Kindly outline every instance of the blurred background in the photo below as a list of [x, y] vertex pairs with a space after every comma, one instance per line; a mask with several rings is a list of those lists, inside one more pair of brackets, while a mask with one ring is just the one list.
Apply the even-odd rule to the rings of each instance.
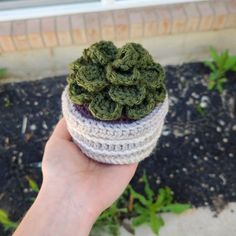
[[[18, 222], [30, 206], [35, 198], [40, 187], [42, 178], [40, 169], [44, 146], [54, 126], [61, 115], [60, 99], [61, 93], [66, 84], [66, 77], [68, 73], [68, 64], [81, 56], [84, 49], [93, 43], [103, 40], [112, 40], [118, 48], [128, 42], [139, 42], [151, 53], [155, 60], [165, 66], [166, 76], [166, 84], [170, 99], [170, 109], [161, 138], [154, 153], [140, 164], [137, 174], [131, 183], [132, 187], [145, 196], [143, 172], [146, 172], [148, 181], [153, 191], [157, 196], [160, 189], [167, 187], [171, 189], [175, 201], [193, 208], [178, 216], [170, 214], [161, 215], [166, 223], [164, 227], [159, 226], [158, 231], [161, 236], [177, 235], [200, 236], [230, 236], [235, 235], [236, 189], [236, 42], [236, 0], [149, 0], [76, 0], [0, 0], [0, 236], [6, 236], [16, 227]], [[134, 231], [122, 223], [124, 219], [141, 213], [135, 211], [125, 215], [109, 212], [109, 217], [97, 224], [99, 229], [106, 225], [108, 229], [119, 228], [122, 224], [121, 235], [128, 235]], [[154, 235], [156, 231], [145, 226], [136, 230], [136, 235]], [[104, 235], [105, 229], [92, 232], [95, 235]], [[129, 202], [132, 197], [126, 195], [125, 199]], [[117, 235], [111, 229], [110, 234]], [[149, 223], [148, 216], [144, 222]], [[156, 213], [161, 213], [160, 208]]]
[[227, 48], [235, 52], [235, 43], [233, 39], [235, 35], [235, 1], [195, 1], [173, 0], [164, 1], [160, 0], [145, 1], [121, 0], [114, 1], [110, 0], [94, 1], [53, 1], [34, 1], [17, 1], [0, 1], [0, 35], [0, 43], [2, 55], [0, 61], [1, 67], [8, 67], [8, 72], [15, 76], [26, 78], [45, 77], [53, 74], [60, 75], [67, 72], [67, 64], [80, 54], [83, 48], [94, 42], [102, 39], [115, 41], [117, 45], [122, 45], [127, 41], [134, 40], [143, 44], [160, 62], [165, 64], [186, 62], [200, 60], [207, 57], [209, 45], [222, 49]]

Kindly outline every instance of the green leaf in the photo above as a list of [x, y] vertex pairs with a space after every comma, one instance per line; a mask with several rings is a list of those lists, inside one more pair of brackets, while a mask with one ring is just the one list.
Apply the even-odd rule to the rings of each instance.
[[209, 67], [212, 71], [215, 71], [216, 69], [216, 67], [214, 63], [209, 61], [206, 61], [204, 62], [205, 66]]
[[38, 193], [39, 192], [39, 188], [37, 183], [32, 179], [29, 177], [27, 177], [28, 183], [30, 187], [34, 192]]
[[139, 215], [143, 214], [145, 212], [150, 210], [145, 206], [142, 205], [138, 203], [135, 203], [133, 209], [134, 207], [134, 212], [138, 214]]
[[163, 192], [164, 200], [163, 204], [168, 204], [172, 202], [173, 200], [173, 193], [169, 187], [165, 187], [165, 188], [159, 190], [159, 194]]
[[0, 68], [0, 78], [6, 77], [7, 75], [7, 69], [5, 68]]
[[225, 77], [222, 78], [217, 81], [220, 82], [222, 84], [228, 81], [229, 80]]
[[216, 82], [214, 81], [209, 81], [208, 84], [208, 88], [209, 90], [213, 90], [215, 88], [216, 84]]
[[7, 212], [5, 212], [5, 211], [0, 209], [0, 225], [1, 223], [5, 230], [6, 228], [6, 226], [7, 228], [10, 222]]
[[168, 204], [170, 204], [173, 200], [173, 194], [170, 188], [167, 187], [159, 189], [158, 194], [156, 201], [153, 205], [153, 206], [157, 212], [161, 207], [162, 207]]
[[219, 57], [217, 62], [216, 63], [218, 66], [220, 70], [224, 70], [225, 64], [229, 56], [228, 54], [228, 50], [225, 50], [225, 51], [221, 53]]
[[160, 229], [164, 224], [164, 222], [162, 218], [154, 213], [151, 213], [150, 224], [150, 226], [154, 234], [155, 233], [157, 236], [159, 233]]
[[226, 71], [232, 70], [236, 65], [236, 56], [232, 56], [228, 58], [226, 62], [224, 67]]
[[5, 232], [6, 231], [14, 229], [17, 229], [15, 228], [19, 225], [18, 224], [17, 222], [14, 222], [10, 220], [8, 215], [7, 212], [1, 209], [0, 210], [0, 223], [3, 227]]
[[166, 212], [172, 212], [178, 214], [182, 213], [182, 212], [186, 211], [186, 210], [191, 208], [191, 205], [187, 204], [173, 203], [174, 204], [170, 204], [161, 208], [161, 211]]
[[142, 178], [144, 182], [144, 190], [149, 200], [152, 201], [154, 196], [154, 193], [150, 187], [147, 177], [146, 172], [144, 172]]
[[91, 234], [91, 235], [98, 236], [103, 236], [105, 231], [111, 235], [118, 236], [120, 233], [119, 228], [120, 230], [119, 223], [119, 213], [123, 211], [125, 209], [121, 208], [118, 208], [118, 201], [114, 202], [111, 207], [106, 210], [99, 216], [92, 229]]
[[211, 56], [215, 62], [218, 62], [219, 56], [215, 48], [211, 47], [210, 46], [209, 51]]
[[217, 80], [219, 77], [219, 71], [214, 71], [216, 72], [212, 72], [209, 77], [208, 80], [213, 81]]
[[148, 206], [149, 205], [149, 201], [142, 195], [138, 193], [130, 186], [128, 186], [130, 191], [130, 193], [133, 197], [133, 198], [138, 200], [140, 202], [145, 206]]
[[220, 94], [221, 93], [223, 92], [223, 88], [222, 83], [218, 82], [220, 83], [217, 83], [216, 87]]
[[144, 215], [140, 215], [138, 216], [133, 218], [132, 223], [132, 225], [136, 227], [148, 222], [149, 222], [149, 215], [147, 214], [142, 214]]

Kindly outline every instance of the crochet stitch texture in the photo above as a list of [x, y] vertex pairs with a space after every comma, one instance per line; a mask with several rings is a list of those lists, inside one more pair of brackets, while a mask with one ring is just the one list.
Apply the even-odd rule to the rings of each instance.
[[67, 128], [71, 135], [75, 144], [89, 157], [99, 162], [111, 164], [126, 164], [138, 162], [149, 156], [155, 147], [161, 132], [168, 109], [168, 96], [164, 84], [165, 74], [161, 65], [155, 62], [150, 54], [140, 44], [134, 43], [128, 43], [118, 49], [111, 41], [101, 41], [92, 45], [88, 48], [84, 50], [83, 55], [70, 65], [70, 72], [67, 80], [68, 84], [65, 89], [62, 95], [62, 112], [67, 124]]
[[126, 164], [139, 162], [149, 156], [155, 147], [163, 126], [164, 120], [168, 110], [168, 98], [166, 95], [164, 102], [159, 104], [153, 111], [142, 119], [127, 123], [118, 122], [114, 124], [106, 121], [101, 121], [83, 116], [76, 108], [69, 98], [69, 94], [68, 87], [66, 87], [62, 95], [62, 112], [67, 124], [67, 127], [74, 141], [87, 156], [99, 162], [111, 164]]
[[149, 52], [139, 44], [135, 43], [128, 43], [118, 49], [111, 41], [101, 41], [92, 45], [87, 49], [85, 49], [82, 56], [70, 65], [71, 70], [68, 78], [69, 92], [69, 96], [72, 102], [79, 105], [86, 105], [93, 117], [102, 120], [116, 120], [126, 116], [129, 119], [137, 120], [142, 118], [151, 113], [158, 104], [164, 101], [166, 94], [164, 83], [164, 71], [160, 64], [155, 62]]

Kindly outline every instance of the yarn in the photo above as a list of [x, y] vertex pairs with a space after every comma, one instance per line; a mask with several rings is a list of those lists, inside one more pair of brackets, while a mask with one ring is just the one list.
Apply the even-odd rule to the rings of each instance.
[[110, 41], [101, 41], [92, 45], [87, 49], [85, 49], [83, 53], [84, 57], [85, 58], [90, 60], [94, 63], [97, 64], [105, 65], [109, 63], [111, 61], [115, 59], [117, 52], [118, 51], [115, 45]]
[[135, 66], [138, 68], [144, 68], [154, 63], [152, 57], [147, 50], [143, 48], [141, 44], [135, 43], [126, 43], [122, 48], [118, 49], [117, 58], [113, 63], [113, 66], [120, 68], [125, 71], [130, 69], [134, 67]]
[[109, 41], [101, 41], [92, 45], [87, 49], [85, 49], [82, 56], [70, 65], [70, 72], [68, 78], [69, 92], [69, 96], [72, 102], [79, 105], [83, 105], [87, 106], [93, 117], [102, 120], [115, 120], [124, 117], [136, 120], [140, 119], [147, 115], [161, 102], [165, 99], [166, 93], [164, 83], [165, 74], [163, 69], [159, 63], [155, 63], [148, 51], [139, 44], [135, 43], [126, 43], [122, 48], [117, 49], [113, 43]]
[[[158, 63], [154, 63], [151, 65], [144, 68], [146, 69], [141, 69], [140, 72], [141, 77], [142, 81], [146, 84], [147, 87], [152, 89], [154, 88], [161, 87], [164, 81], [165, 76], [164, 71], [160, 64]], [[160, 79], [155, 79], [158, 78]]]
[[136, 68], [135, 67], [128, 71], [123, 71], [119, 68], [115, 68], [112, 64], [108, 64], [107, 68], [106, 69], [106, 78], [114, 85], [123, 85], [127, 86], [130, 85], [134, 85], [138, 83], [141, 79], [141, 76], [139, 70]]
[[76, 82], [73, 81], [69, 83], [69, 96], [71, 100], [73, 103], [81, 105], [88, 102], [92, 100], [92, 94], [88, 93], [86, 90], [79, 86], [78, 85]]
[[107, 86], [108, 84], [106, 80], [105, 73], [103, 69], [95, 65], [89, 65], [85, 66], [81, 66], [78, 70], [78, 71], [76, 75], [78, 79], [76, 83], [85, 89], [90, 92], [97, 92], [101, 90]]
[[86, 154], [90, 158], [103, 163], [116, 164], [126, 164], [138, 162], [149, 156], [155, 147], [161, 132], [166, 114], [168, 110], [168, 99], [167, 94], [163, 103], [160, 103], [147, 115], [143, 118], [129, 123], [113, 123], [113, 121], [101, 121], [85, 116], [76, 109], [76, 107], [69, 98], [69, 90], [67, 86], [62, 95], [62, 109], [63, 115], [66, 121], [67, 127], [73, 139], [74, 143], [78, 145], [82, 152]]
[[128, 118], [133, 119], [139, 119], [140, 117], [142, 118], [149, 114], [155, 107], [156, 106], [156, 102], [155, 98], [152, 93], [149, 93], [142, 102], [143, 103], [130, 107], [126, 107], [126, 111]]
[[100, 94], [102, 93], [97, 94], [89, 105], [89, 110], [91, 111], [92, 115], [99, 119], [104, 120], [115, 120], [121, 117], [123, 106], [118, 103], [116, 103], [109, 97], [108, 92], [104, 92], [104, 93]]
[[119, 85], [121, 86], [111, 86], [109, 90], [109, 94], [112, 100], [118, 103], [118, 104], [130, 106], [136, 105], [141, 103], [145, 97], [146, 95], [146, 87], [141, 85], [140, 86], [136, 85], [129, 86], [125, 86]]

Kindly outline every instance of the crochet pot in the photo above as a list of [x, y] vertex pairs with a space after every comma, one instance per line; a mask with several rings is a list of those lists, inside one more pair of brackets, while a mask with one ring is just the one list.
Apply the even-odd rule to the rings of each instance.
[[70, 72], [67, 79], [68, 85], [65, 89], [62, 96], [62, 109], [67, 125], [69, 131], [74, 141], [87, 156], [95, 160], [103, 163], [118, 164], [125, 164], [138, 162], [149, 156], [154, 148], [160, 135], [166, 114], [168, 110], [168, 98], [164, 82], [165, 78], [165, 71], [159, 63], [154, 61], [152, 57], [149, 53], [141, 44], [133, 43], [128, 43], [118, 49], [111, 41], [99, 41], [83, 51], [83, 55], [70, 65]]
[[168, 99], [167, 95], [164, 102], [158, 105], [150, 114], [143, 118], [129, 123], [117, 123], [102, 121], [87, 117], [77, 110], [75, 105], [70, 101], [68, 93], [68, 87], [66, 87], [62, 95], [62, 109], [63, 115], [66, 121], [68, 130], [72, 136], [73, 140], [87, 156], [99, 162], [113, 164], [126, 164], [139, 162], [149, 156], [155, 147], [162, 130], [165, 117], [168, 111]]

